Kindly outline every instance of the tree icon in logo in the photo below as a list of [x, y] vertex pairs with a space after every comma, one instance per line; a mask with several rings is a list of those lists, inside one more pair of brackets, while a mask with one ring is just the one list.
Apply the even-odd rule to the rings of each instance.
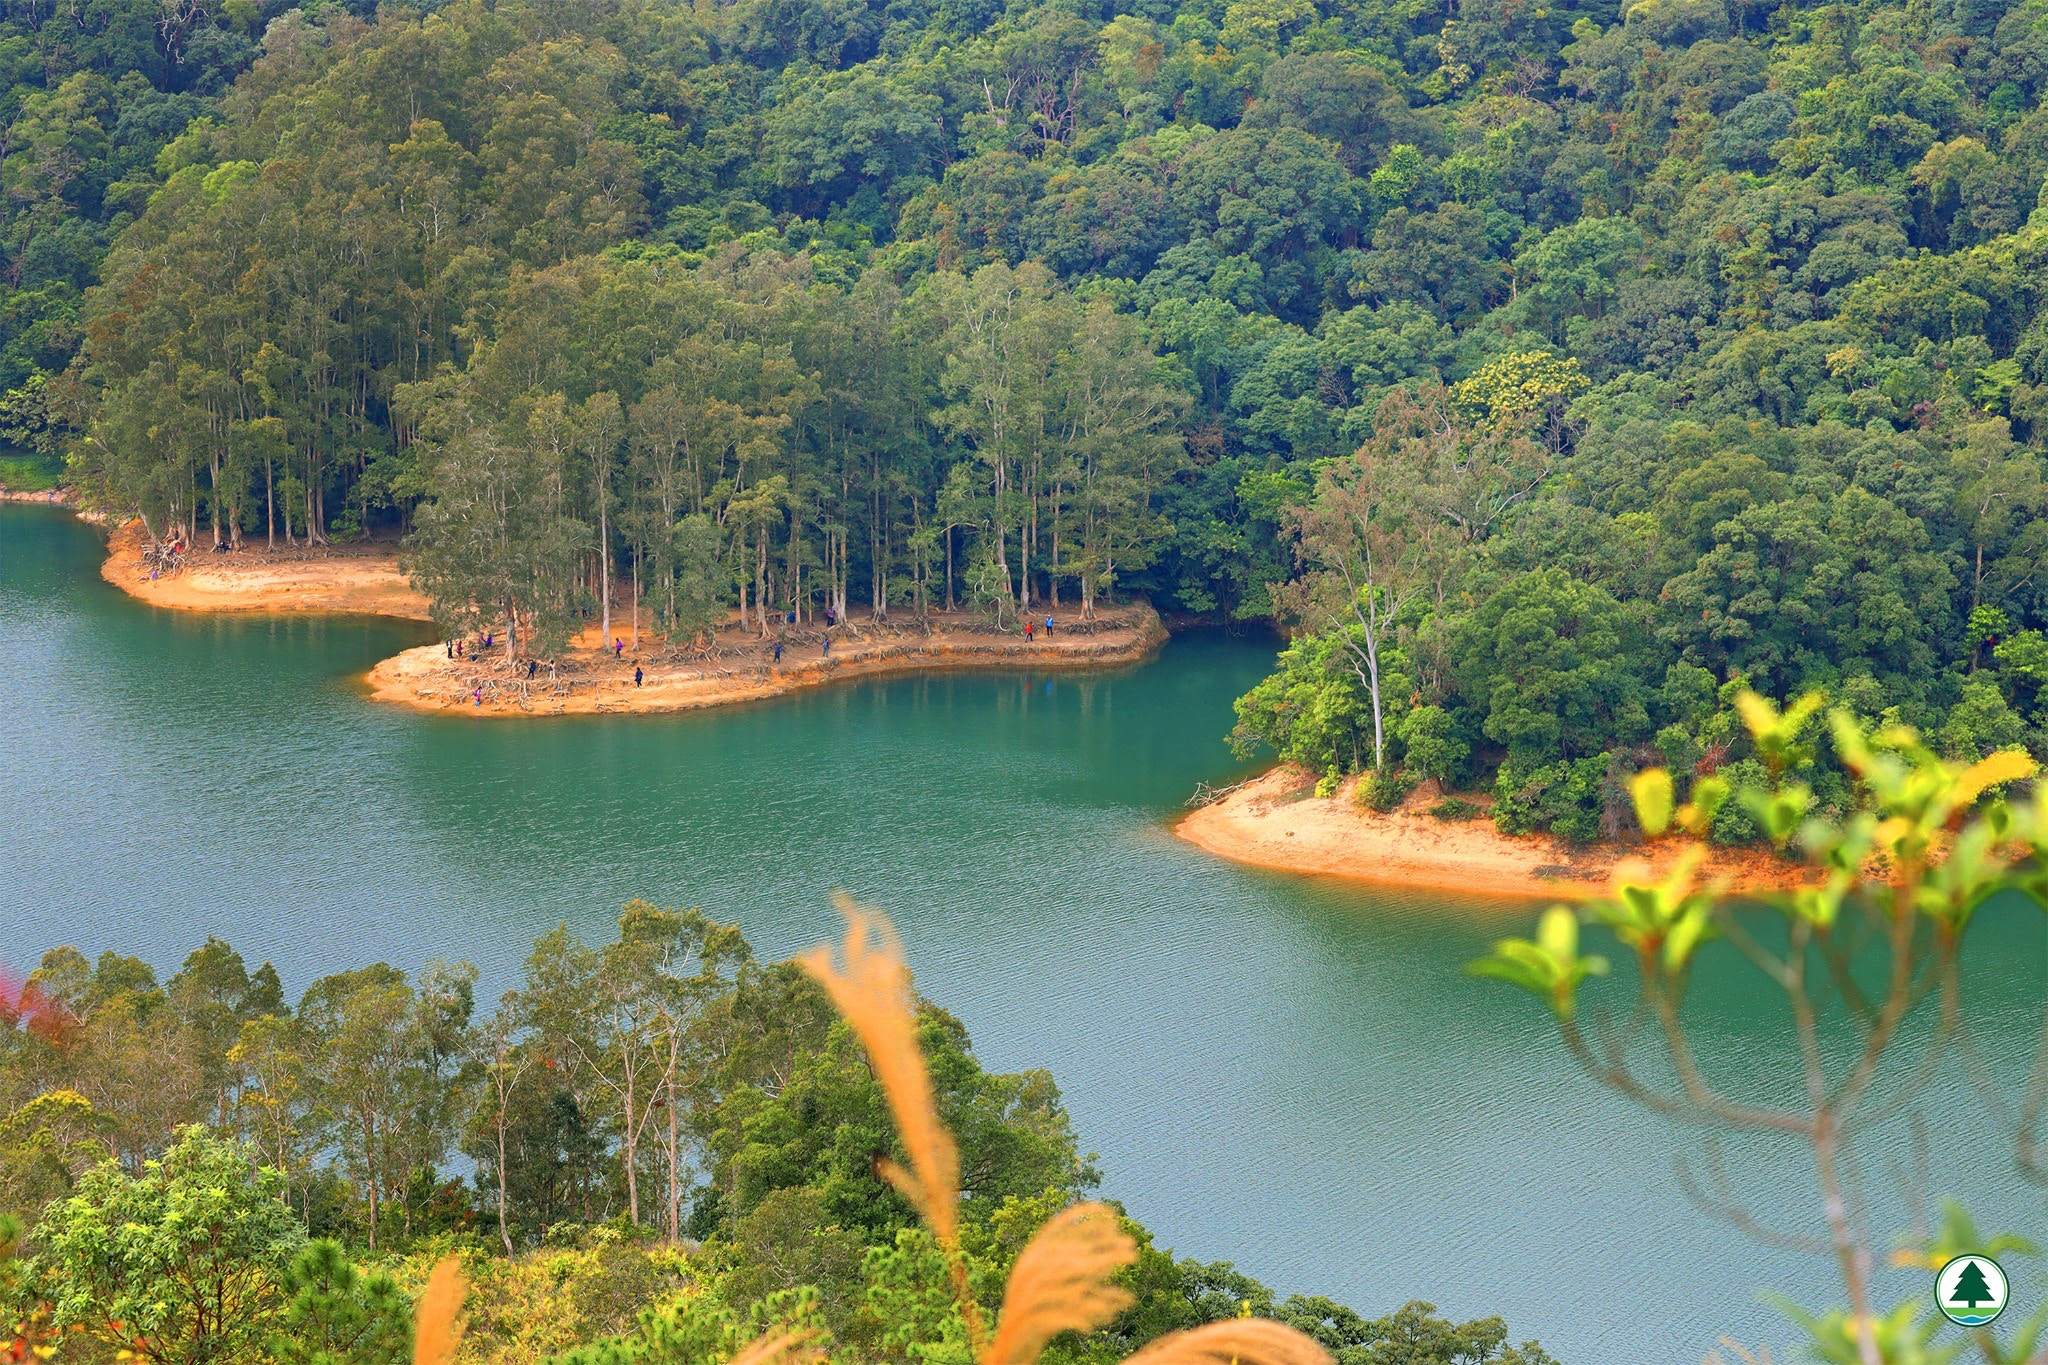
[[1997, 1297], [1991, 1289], [1981, 1268], [1973, 1261], [1964, 1266], [1950, 1297], [1950, 1302], [1965, 1305], [1973, 1310], [1983, 1304], [1995, 1302]]
[[1990, 1258], [1975, 1253], [1953, 1257], [1936, 1275], [1936, 1304], [1941, 1314], [1951, 1322], [1964, 1327], [1981, 1327], [1995, 1320], [2006, 1306], [2010, 1286], [2001, 1268]]

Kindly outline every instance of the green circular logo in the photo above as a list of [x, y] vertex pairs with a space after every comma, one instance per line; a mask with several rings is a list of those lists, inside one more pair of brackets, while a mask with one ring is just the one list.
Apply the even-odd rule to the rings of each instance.
[[1990, 1324], [2005, 1310], [2009, 1289], [2007, 1278], [1996, 1262], [1985, 1256], [1965, 1253], [1952, 1259], [1937, 1272], [1935, 1284], [1936, 1302], [1940, 1312], [1951, 1322], [1964, 1327], [1980, 1327]]

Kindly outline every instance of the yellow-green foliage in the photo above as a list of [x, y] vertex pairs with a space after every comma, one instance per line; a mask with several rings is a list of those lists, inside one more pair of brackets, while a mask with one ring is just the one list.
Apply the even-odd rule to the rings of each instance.
[[[642, 1243], [608, 1226], [590, 1230], [575, 1246], [545, 1248], [508, 1259], [468, 1247], [461, 1254], [470, 1289], [466, 1310], [468, 1327], [454, 1359], [455, 1365], [526, 1365], [600, 1338], [629, 1331], [643, 1308], [663, 1309], [706, 1289], [711, 1274], [686, 1247]], [[382, 1263], [409, 1297], [419, 1298], [435, 1265], [446, 1255], [446, 1247], [423, 1249]]]
[[1571, 398], [1589, 386], [1576, 358], [1560, 358], [1541, 352], [1518, 352], [1499, 357], [1453, 387], [1454, 402], [1469, 415], [1497, 423], [1523, 421], [1540, 411], [1554, 398]]

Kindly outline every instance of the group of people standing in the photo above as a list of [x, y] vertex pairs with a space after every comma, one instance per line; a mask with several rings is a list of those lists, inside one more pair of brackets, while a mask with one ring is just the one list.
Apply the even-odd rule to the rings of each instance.
[[[445, 641], [446, 657], [451, 660], [465, 660], [495, 646], [495, 632], [486, 632], [471, 650], [467, 641], [459, 637]], [[826, 627], [821, 640], [821, 658], [830, 659], [833, 638], [830, 632], [838, 625], [836, 608], [827, 607], [823, 613]], [[786, 632], [774, 641], [771, 648], [773, 663], [778, 666], [782, 663], [787, 639]], [[622, 661], [625, 643], [622, 637], [615, 637], [608, 646], [616, 661]], [[1027, 644], [1034, 641], [1040, 626], [1036, 620], [1028, 620], [1023, 624]], [[1055, 626], [1054, 616], [1043, 617], [1042, 630], [1047, 639], [1052, 636]], [[637, 661], [632, 677], [636, 687], [644, 686], [645, 673]], [[528, 659], [526, 675], [529, 682], [537, 676], [538, 660]], [[480, 685], [473, 688], [471, 694], [474, 705], [481, 708], [483, 699]], [[797, 623], [797, 611], [790, 610], [786, 614], [784, 624], [792, 629]]]
[[487, 632], [477, 642], [472, 651], [466, 639], [459, 637], [444, 642], [447, 658], [458, 660], [466, 659], [493, 647], [495, 643], [495, 632]]
[[[771, 645], [772, 662], [778, 666], [782, 663], [787, 641], [787, 630], [796, 626], [799, 615], [795, 609], [788, 609], [784, 616], [783, 623], [785, 629]], [[829, 658], [832, 644], [831, 629], [837, 625], [837, 613], [835, 608], [827, 607], [824, 612], [826, 632], [821, 639], [821, 658]]]

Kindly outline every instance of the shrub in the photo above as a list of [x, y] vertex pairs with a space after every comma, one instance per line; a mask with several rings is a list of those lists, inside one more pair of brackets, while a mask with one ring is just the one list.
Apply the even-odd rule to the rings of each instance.
[[1577, 843], [1591, 842], [1602, 834], [1604, 791], [1611, 755], [1605, 752], [1581, 760], [1551, 763], [1522, 773], [1511, 764], [1503, 765], [1496, 780], [1495, 827], [1505, 834], [1522, 834], [1543, 830]]
[[1471, 819], [1481, 813], [1481, 807], [1476, 803], [1463, 797], [1447, 796], [1437, 802], [1430, 808], [1429, 813], [1435, 819], [1446, 822], [1457, 822]]
[[1398, 772], [1392, 769], [1381, 769], [1367, 774], [1358, 785], [1355, 797], [1359, 804], [1374, 811], [1383, 813], [1393, 810], [1415, 787], [1417, 779], [1404, 771]]
[[[1722, 806], [1709, 828], [1708, 837], [1713, 843], [1726, 846], [1753, 843], [1762, 838], [1762, 831], [1751, 812], [1738, 800], [1731, 799]], [[1773, 786], [1770, 775], [1763, 764], [1754, 759], [1745, 759], [1719, 768], [1716, 775], [1728, 782], [1732, 790], [1739, 792], [1747, 788], [1767, 789]]]
[[83, 1175], [71, 1194], [46, 1208], [35, 1239], [44, 1248], [33, 1267], [55, 1307], [57, 1323], [100, 1341], [110, 1352], [128, 1350], [160, 1363], [259, 1359], [266, 1334], [285, 1305], [280, 1281], [305, 1242], [303, 1229], [278, 1197], [282, 1179], [270, 1168], [257, 1169], [253, 1150], [238, 1140], [216, 1138], [197, 1126], [187, 1129], [161, 1159], [148, 1162], [140, 1176], [131, 1176], [111, 1159]]

